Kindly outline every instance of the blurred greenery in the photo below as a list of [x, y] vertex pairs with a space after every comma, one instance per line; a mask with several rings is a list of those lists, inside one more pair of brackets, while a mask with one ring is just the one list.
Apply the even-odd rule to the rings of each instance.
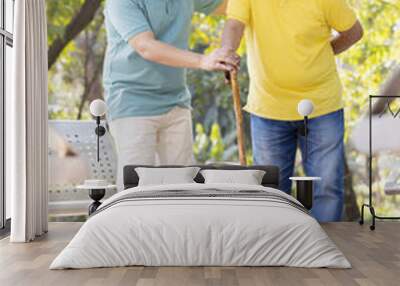
[[[344, 98], [346, 113], [347, 141], [355, 124], [366, 112], [368, 94], [378, 94], [381, 86], [395, 66], [399, 64], [400, 52], [400, 0], [349, 0], [357, 11], [365, 31], [364, 39], [354, 47], [337, 58], [340, 73], [344, 86]], [[238, 161], [235, 142], [235, 122], [230, 89], [224, 82], [224, 74], [190, 70], [188, 74], [188, 82], [193, 96], [195, 136], [194, 152], [199, 162], [214, 161]], [[49, 119], [78, 119], [78, 110], [85, 92], [85, 63], [89, 54], [82, 43], [88, 35], [92, 37], [90, 44], [91, 55], [95, 64], [100, 62], [106, 43], [104, 27], [96, 30], [103, 21], [102, 11], [98, 11], [94, 21], [77, 37], [71, 41], [49, 73], [50, 108], [49, 109]], [[218, 46], [225, 17], [216, 17], [197, 14], [193, 18], [193, 31], [190, 41], [190, 48], [195, 51], [208, 53]], [[62, 35], [65, 31], [65, 27], [78, 10], [84, 0], [47, 0], [49, 46], [57, 35]], [[349, 165], [353, 175], [353, 184], [358, 196], [359, 203], [366, 200], [367, 194], [366, 156], [357, 152], [347, 143], [347, 156]], [[384, 199], [383, 190], [383, 179], [376, 182], [377, 191], [375, 195], [380, 205], [379, 211], [399, 214], [398, 199], [394, 197]], [[245, 47], [242, 43], [239, 53], [243, 55], [242, 66], [239, 78], [243, 105], [245, 104], [249, 82], [249, 78], [246, 67]], [[88, 111], [87, 102], [95, 97], [103, 97], [101, 89], [95, 89], [83, 102], [82, 120], [90, 118]], [[248, 114], [245, 114], [246, 140], [250, 163], [251, 161], [251, 147]], [[101, 83], [101, 72], [97, 81]], [[385, 172], [384, 169], [376, 172]]]

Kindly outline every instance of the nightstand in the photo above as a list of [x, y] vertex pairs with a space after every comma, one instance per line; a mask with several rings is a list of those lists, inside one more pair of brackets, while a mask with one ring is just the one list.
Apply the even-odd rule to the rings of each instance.
[[299, 202], [303, 204], [306, 209], [311, 210], [311, 209], [313, 205], [313, 197], [314, 183], [317, 181], [321, 181], [321, 177], [291, 177], [290, 180], [296, 182], [296, 197]]
[[89, 192], [89, 197], [93, 200], [92, 204], [88, 207], [88, 211], [89, 215], [90, 215], [96, 211], [97, 209], [101, 204], [100, 200], [103, 199], [106, 193], [106, 190], [118, 188], [117, 187], [116, 185], [108, 185], [105, 181], [95, 180], [86, 180], [84, 185], [77, 186], [76, 188], [79, 190], [88, 190]]

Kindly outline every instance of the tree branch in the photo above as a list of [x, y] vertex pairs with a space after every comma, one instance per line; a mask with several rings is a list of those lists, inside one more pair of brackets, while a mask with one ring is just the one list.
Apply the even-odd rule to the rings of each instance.
[[62, 37], [57, 37], [49, 48], [48, 53], [48, 69], [50, 69], [56, 61], [63, 50], [68, 44], [72, 40], [83, 30], [90, 24], [93, 19], [103, 0], [85, 0], [85, 1], [78, 13], [72, 19], [68, 25], [66, 26], [65, 31]]
[[[400, 95], [400, 67], [398, 67], [392, 74], [389, 79], [385, 82], [382, 89], [380, 93], [382, 95]], [[380, 98], [374, 105], [372, 110], [372, 114], [375, 115], [382, 113], [387, 107], [388, 101], [390, 105], [390, 103], [394, 100], [392, 99]]]

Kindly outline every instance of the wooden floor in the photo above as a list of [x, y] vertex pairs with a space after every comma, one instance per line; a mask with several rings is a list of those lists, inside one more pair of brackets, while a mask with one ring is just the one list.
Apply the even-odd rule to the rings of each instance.
[[168, 286], [191, 285], [223, 285], [230, 286], [241, 285], [246, 286], [277, 285], [380, 285], [385, 286], [400, 285], [400, 223], [378, 223], [376, 232], [371, 232], [367, 225], [361, 226], [355, 223], [342, 223], [328, 224], [323, 226], [330, 236], [344, 253], [353, 265], [353, 269], [348, 270], [318, 269], [302, 269], [279, 267], [244, 267], [240, 268], [228, 267], [220, 268], [216, 267], [160, 268], [152, 267], [148, 268], [140, 267], [105, 269], [54, 271], [48, 270], [49, 264], [73, 236], [80, 227], [81, 223], [50, 223], [50, 233], [43, 238], [30, 244], [9, 244], [8, 239], [0, 241], [0, 286], [35, 285], [71, 286], [80, 285], [138, 285], [143, 286], [164, 285]]

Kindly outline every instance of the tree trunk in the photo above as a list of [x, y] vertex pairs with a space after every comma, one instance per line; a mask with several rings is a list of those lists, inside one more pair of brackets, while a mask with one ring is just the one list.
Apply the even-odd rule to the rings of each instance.
[[356, 195], [355, 195], [353, 183], [353, 175], [348, 165], [347, 158], [346, 156], [345, 163], [345, 197], [344, 220], [347, 221], [355, 221], [359, 219], [360, 217], [360, 209], [357, 203]]
[[81, 120], [83, 108], [88, 94], [90, 90], [89, 81], [89, 65], [90, 61], [93, 56], [92, 51], [89, 46], [89, 36], [87, 31], [85, 31], [84, 36], [84, 52], [85, 58], [83, 67], [84, 69], [84, 91], [81, 97], [81, 101], [78, 109], [78, 113], [77, 120]]
[[[105, 55], [106, 49], [103, 49], [100, 55], [96, 56], [93, 52], [93, 47], [96, 43], [98, 33], [100, 29], [96, 29], [95, 35], [90, 40], [86, 34], [85, 43], [85, 52], [84, 75], [84, 91], [81, 97], [81, 101], [80, 102], [78, 111], [77, 120], [81, 120], [84, 106], [87, 100], [89, 100], [94, 87], [99, 81], [99, 77], [101, 74], [104, 62]], [[98, 62], [95, 58], [99, 58]], [[91, 73], [89, 69], [93, 70]]]
[[85, 84], [84, 91], [83, 95], [81, 97], [81, 101], [79, 107], [77, 118], [77, 120], [81, 120], [83, 111], [83, 109], [87, 100], [88, 100], [94, 85], [95, 85], [97, 81], [99, 76], [102, 69], [103, 61], [101, 61], [97, 66], [93, 76], [87, 84]]

